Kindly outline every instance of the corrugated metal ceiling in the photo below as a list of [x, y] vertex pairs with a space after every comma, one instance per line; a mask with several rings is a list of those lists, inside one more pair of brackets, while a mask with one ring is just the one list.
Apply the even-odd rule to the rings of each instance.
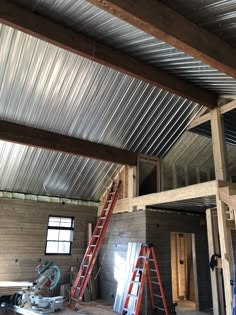
[[185, 16], [196, 24], [201, 26], [220, 37], [231, 44], [232, 46], [236, 47], [236, 0], [206, 0], [202, 1], [196, 0], [161, 0], [161, 2], [167, 5], [174, 10]]
[[85, 158], [73, 156], [66, 154], [39, 149], [17, 144], [0, 141], [0, 186], [1, 190], [19, 192], [30, 193], [42, 195], [59, 196], [67, 197], [86, 200], [98, 200], [106, 187], [110, 184], [110, 180], [114, 177], [120, 166], [114, 164], [101, 161], [97, 161]]
[[[167, 70], [195, 84], [213, 91], [219, 94], [236, 94], [236, 80], [216, 70], [186, 54], [147, 34], [91, 4], [84, 0], [15, 0], [15, 2], [22, 4], [32, 10], [68, 26], [91, 37], [108, 45], [121, 50], [146, 62]], [[202, 5], [198, 4], [199, 9]], [[221, 24], [225, 23], [222, 19]], [[188, 2], [195, 2], [193, 0]], [[209, 9], [206, 7], [206, 11]]]
[[[165, 155], [184, 131], [187, 124], [199, 109], [199, 105], [90, 61], [5, 26], [0, 25], [0, 118], [49, 130], [142, 153], [161, 157]], [[116, 18], [82, 0], [19, 0], [14, 2], [20, 3], [39, 13], [84, 33], [111, 46], [122, 50], [147, 62], [161, 67], [199, 85], [221, 94], [236, 94], [236, 81], [212, 68]], [[2, 142], [0, 154], [4, 157], [0, 169], [2, 173], [0, 189], [27, 193], [55, 195], [73, 198], [97, 200], [109, 180], [118, 169], [117, 165], [85, 159], [38, 149], [34, 149]], [[3, 175], [8, 169], [10, 176]]]
[[[0, 25], [0, 118], [64, 134], [155, 156], [162, 156], [166, 154], [185, 129], [187, 124], [199, 109], [199, 105], [98, 64], [3, 25]], [[110, 179], [119, 166], [100, 162], [34, 149], [27, 150], [24, 146], [9, 145], [5, 144], [2, 147], [2, 156], [8, 156], [1, 165], [2, 172], [9, 170], [10, 177], [2, 175], [1, 190], [17, 191], [26, 193], [58, 195], [63, 197], [96, 200], [106, 187], [108, 179], [103, 177], [107, 174]], [[83, 190], [79, 188], [78, 183], [83, 183]], [[48, 178], [48, 169], [50, 169], [50, 184]], [[35, 176], [35, 166], [38, 172]]]
[[[167, 168], [174, 164], [182, 167], [183, 168], [187, 167], [194, 169], [198, 169], [201, 171], [207, 172], [211, 171], [212, 174], [214, 174], [214, 166], [212, 146], [212, 142], [211, 138], [204, 135], [200, 135], [192, 132], [186, 131], [167, 154], [164, 159], [164, 165], [165, 163]], [[226, 144], [227, 154], [227, 158], [228, 168], [231, 178], [236, 176], [236, 145]]]
[[215, 197], [209, 197], [207, 198], [198, 198], [182, 201], [164, 204], [159, 205], [155, 205], [150, 208], [154, 209], [173, 210], [175, 211], [178, 210], [182, 212], [193, 213], [200, 213], [205, 214], [206, 209], [211, 208], [215, 208], [216, 206], [216, 201]]

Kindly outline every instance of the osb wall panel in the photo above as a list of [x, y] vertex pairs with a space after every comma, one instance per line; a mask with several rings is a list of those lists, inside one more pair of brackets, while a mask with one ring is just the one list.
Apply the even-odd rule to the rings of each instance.
[[[4, 199], [0, 199], [0, 281], [32, 281], [36, 279], [38, 275], [35, 269], [38, 264], [40, 259], [43, 261], [48, 260], [53, 260], [60, 268], [62, 274], [60, 283], [64, 283], [69, 281], [70, 266], [79, 266], [86, 249], [87, 243], [87, 229], [88, 223], [96, 223], [97, 207], [80, 206], [64, 204]], [[48, 215], [69, 216], [75, 216], [75, 224], [74, 237], [72, 249], [72, 255], [68, 256], [49, 255], [45, 255], [45, 245], [47, 233]]]

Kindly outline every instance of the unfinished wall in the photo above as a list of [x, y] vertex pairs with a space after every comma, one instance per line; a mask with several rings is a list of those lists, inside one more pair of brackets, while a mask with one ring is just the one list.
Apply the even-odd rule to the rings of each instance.
[[[38, 275], [35, 269], [39, 263], [39, 259], [46, 260], [52, 260], [60, 267], [62, 274], [61, 283], [69, 281], [69, 276], [70, 266], [74, 265], [78, 266], [85, 252], [87, 244], [87, 226], [89, 222], [96, 223], [97, 208], [93, 207], [41, 202], [4, 199], [0, 199], [0, 281], [21, 281], [25, 280], [30, 281], [37, 279]], [[72, 255], [68, 256], [55, 255], [53, 256], [49, 255], [45, 256], [45, 245], [47, 233], [48, 215], [71, 216], [75, 216], [75, 222], [74, 239], [72, 249]]]
[[211, 296], [210, 271], [208, 265], [208, 251], [206, 227], [205, 218], [202, 216], [184, 215], [171, 212], [156, 211], [146, 210], [147, 234], [147, 242], [154, 243], [161, 275], [166, 298], [171, 314], [172, 308], [171, 268], [171, 251], [170, 244], [171, 246], [170, 236], [171, 232], [194, 233], [196, 242], [197, 272], [198, 282], [199, 306], [200, 309], [206, 309], [212, 307]]
[[106, 234], [99, 256], [99, 266], [102, 265], [101, 270], [99, 276], [99, 291], [101, 299], [109, 300], [113, 302], [116, 294], [117, 284], [117, 278], [122, 270], [119, 268], [122, 268], [122, 262], [124, 262], [126, 258], [127, 250], [128, 246], [128, 242], [145, 242], [146, 236], [146, 226], [145, 211], [138, 211], [133, 213], [129, 213], [113, 214], [111, 220], [110, 225]]

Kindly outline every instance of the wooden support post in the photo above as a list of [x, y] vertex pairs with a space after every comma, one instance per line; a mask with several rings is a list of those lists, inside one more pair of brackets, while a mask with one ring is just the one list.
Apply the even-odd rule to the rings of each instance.
[[[215, 268], [214, 271], [210, 271], [211, 280], [212, 294], [213, 310], [213, 314], [215, 315], [219, 315], [224, 314], [224, 307], [222, 281], [222, 277], [219, 270]], [[216, 253], [219, 254], [220, 252], [219, 248], [218, 233], [218, 229], [215, 225], [214, 211], [217, 212], [213, 209], [207, 209], [206, 213], [207, 231], [208, 237], [208, 241], [209, 259], [210, 259], [212, 255]]]
[[[222, 262], [223, 273], [224, 283], [225, 301], [226, 305], [226, 315], [231, 315], [232, 303], [232, 289], [230, 283], [231, 278], [232, 280], [232, 263], [233, 261], [232, 256], [232, 252], [230, 244], [229, 234], [227, 229], [226, 216], [226, 209], [224, 203], [220, 199], [218, 190], [216, 197], [217, 213], [218, 221], [219, 233]], [[225, 152], [225, 146], [222, 127], [221, 117], [219, 107], [210, 112], [211, 120], [211, 124], [212, 140], [214, 161], [215, 171], [215, 175], [217, 180], [227, 180]]]
[[218, 107], [210, 112], [211, 120], [211, 126], [212, 140], [213, 152], [215, 171], [215, 176], [217, 180], [227, 180], [226, 165], [226, 158], [225, 148], [222, 125], [221, 119], [221, 115]]
[[189, 171], [188, 166], [185, 166], [184, 170], [185, 180], [185, 186], [188, 186], [189, 184]]
[[177, 173], [176, 166], [174, 163], [172, 166], [172, 181], [173, 189], [177, 188], [178, 187], [177, 178]]
[[200, 177], [200, 170], [198, 166], [196, 169], [196, 177], [197, 183], [200, 183], [201, 182]]
[[226, 211], [224, 203], [219, 199], [219, 196], [216, 196], [217, 211], [219, 231], [220, 244], [222, 261], [223, 274], [226, 309], [226, 315], [231, 315], [232, 311], [232, 288], [230, 282], [232, 278], [233, 280], [233, 264], [232, 249], [230, 245], [229, 233], [228, 232], [226, 218]]
[[164, 162], [162, 161], [160, 161], [160, 180], [161, 184], [160, 187], [160, 191], [164, 191], [165, 187], [164, 174]]
[[128, 211], [131, 212], [133, 211], [132, 200], [136, 195], [137, 187], [137, 177], [136, 170], [137, 172], [137, 167], [129, 167], [128, 170], [128, 196], [129, 204]]

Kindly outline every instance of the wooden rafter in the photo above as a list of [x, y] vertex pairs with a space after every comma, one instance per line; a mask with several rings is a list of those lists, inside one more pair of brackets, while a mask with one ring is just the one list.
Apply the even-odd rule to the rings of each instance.
[[135, 166], [137, 163], [137, 155], [132, 152], [93, 142], [51, 132], [44, 130], [26, 126], [10, 122], [4, 121], [0, 121], [0, 139], [12, 142], [51, 150], [81, 156], [122, 164]]
[[167, 6], [156, 0], [135, 0], [135, 6], [132, 0], [87, 0], [91, 3], [105, 10], [119, 18], [124, 20], [130, 24], [182, 51], [207, 64], [235, 78], [236, 78], [236, 60], [235, 58], [236, 50], [228, 44], [216, 36], [210, 33], [204, 29], [191, 22], [181, 15], [167, 7]]
[[145, 63], [124, 53], [114, 49], [106, 45], [100, 43], [80, 33], [71, 30], [66, 27], [34, 13], [6, 0], [0, 0], [0, 23], [4, 24], [31, 35], [57, 46], [111, 68], [151, 84], [159, 87], [183, 97], [211, 108], [215, 107], [217, 103], [217, 98], [215, 94], [202, 88], [195, 86], [184, 80], [172, 75], [167, 72]]
[[[208, 114], [203, 115], [192, 120], [192, 121], [189, 125], [187, 129], [189, 130], [194, 128], [195, 127], [208, 121], [211, 119], [210, 113], [206, 113]], [[219, 110], [221, 114], [224, 114], [232, 110], [236, 109], [236, 100], [234, 100], [220, 107]]]

